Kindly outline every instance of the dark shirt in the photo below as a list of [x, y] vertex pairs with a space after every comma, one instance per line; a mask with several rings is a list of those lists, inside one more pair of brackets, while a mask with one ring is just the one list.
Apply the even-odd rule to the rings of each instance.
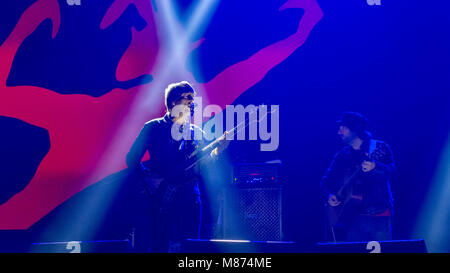
[[[369, 139], [364, 142], [360, 150], [355, 150], [350, 146], [346, 146], [336, 154], [330, 166], [321, 181], [321, 186], [324, 197], [327, 201], [329, 194], [336, 194], [342, 186], [347, 177], [356, 172], [357, 173], [351, 183], [354, 195], [363, 197], [357, 209], [358, 214], [371, 215], [376, 215], [385, 212], [389, 210], [391, 215], [393, 212], [393, 200], [390, 185], [390, 179], [395, 168], [395, 166], [392, 152], [388, 145], [382, 141]], [[370, 160], [376, 162], [376, 167], [372, 171], [366, 172], [361, 171], [361, 164], [364, 160], [368, 160], [366, 153], [371, 154]]]
[[[148, 122], [144, 125], [126, 157], [126, 162], [129, 168], [140, 171], [142, 157], [148, 150], [150, 157], [149, 161], [144, 164], [152, 173], [164, 179], [168, 184], [176, 184], [185, 183], [191, 180], [196, 180], [199, 175], [195, 168], [191, 171], [187, 172], [183, 171], [187, 165], [187, 156], [197, 149], [202, 148], [205, 144], [203, 131], [197, 126], [190, 124], [190, 128], [191, 140], [185, 140], [183, 139], [177, 140], [172, 137], [173, 123], [168, 113], [161, 118], [154, 119]], [[195, 136], [201, 134], [201, 139], [197, 140]], [[176, 126], [175, 129], [180, 128], [180, 126]]]

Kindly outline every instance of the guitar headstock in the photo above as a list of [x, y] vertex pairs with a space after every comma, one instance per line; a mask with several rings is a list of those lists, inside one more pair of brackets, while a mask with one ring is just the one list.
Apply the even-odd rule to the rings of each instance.
[[386, 157], [389, 153], [389, 151], [387, 147], [384, 143], [380, 142], [378, 142], [376, 143], [376, 147], [374, 150], [370, 155], [370, 159], [374, 160], [379, 161]]

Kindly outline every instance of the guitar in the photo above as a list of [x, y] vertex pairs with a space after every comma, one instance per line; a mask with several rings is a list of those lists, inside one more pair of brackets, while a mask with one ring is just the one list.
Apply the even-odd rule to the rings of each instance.
[[[181, 172], [176, 173], [172, 173], [171, 178], [176, 177], [180, 177], [192, 170], [201, 163], [211, 158], [210, 153], [216, 148], [221, 145], [221, 142], [226, 135], [226, 139], [227, 139], [248, 127], [250, 124], [261, 121], [266, 118], [269, 113], [275, 113], [276, 109], [259, 116], [259, 120], [249, 120], [245, 119], [234, 127], [226, 132], [222, 137], [216, 139], [201, 149], [196, 149], [195, 145], [191, 145], [191, 152], [186, 156], [184, 165]], [[182, 186], [191, 182], [193, 180], [187, 180], [182, 183], [174, 184], [166, 183], [170, 178], [164, 178], [154, 173], [148, 168], [141, 163], [141, 165], [143, 172], [140, 172], [140, 179], [145, 191], [151, 198], [158, 199], [159, 206], [162, 207], [172, 199], [174, 193]], [[249, 112], [249, 116], [252, 116], [258, 109]]]
[[355, 210], [361, 203], [363, 199], [363, 195], [354, 194], [353, 189], [354, 183], [359, 176], [363, 173], [362, 166], [361, 167], [362, 161], [374, 161], [372, 160], [380, 161], [387, 153], [386, 149], [384, 145], [379, 145], [379, 142], [375, 140], [371, 140], [369, 150], [369, 152], [363, 160], [357, 165], [354, 168], [348, 175], [344, 177], [343, 181], [341, 186], [335, 194], [340, 204], [336, 206], [331, 206], [327, 201], [326, 206], [326, 210], [328, 221], [331, 226], [335, 226], [339, 224], [344, 224], [347, 218], [350, 217]]

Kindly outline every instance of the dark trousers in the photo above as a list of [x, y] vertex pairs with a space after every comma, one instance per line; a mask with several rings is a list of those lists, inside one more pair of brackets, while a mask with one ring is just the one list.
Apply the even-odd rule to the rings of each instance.
[[379, 241], [392, 240], [391, 225], [391, 216], [378, 216], [378, 217], [362, 215], [358, 215], [352, 219], [350, 223], [347, 225], [346, 232], [347, 241]]
[[356, 242], [377, 241], [392, 240], [392, 236], [391, 227], [392, 217], [388, 216], [382, 216], [378, 217], [370, 216], [361, 215], [357, 216], [354, 216], [344, 223], [340, 223], [333, 227], [330, 224], [326, 218], [326, 226], [324, 236], [324, 240], [330, 242], [338, 241], [342, 242], [345, 241]]
[[154, 207], [153, 214], [151, 243], [150, 252], [168, 252], [171, 243], [180, 245], [185, 239], [198, 239], [200, 230], [201, 214], [201, 202], [200, 195], [189, 187], [185, 187], [176, 191], [170, 201], [161, 207]]

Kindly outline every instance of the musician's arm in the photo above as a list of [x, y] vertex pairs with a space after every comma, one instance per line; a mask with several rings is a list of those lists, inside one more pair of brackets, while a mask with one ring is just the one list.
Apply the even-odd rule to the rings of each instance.
[[214, 149], [211, 151], [210, 155], [213, 159], [217, 159], [222, 152], [227, 148], [230, 142], [230, 141], [226, 139], [226, 137], [228, 133], [226, 130], [225, 132], [218, 140], [219, 145]]
[[133, 170], [142, 170], [141, 165], [141, 161], [147, 149], [147, 146], [149, 142], [151, 127], [150, 123], [146, 123], [141, 130], [139, 134], [132, 145], [132, 146], [126, 157], [126, 163], [128, 167], [129, 168]]
[[209, 155], [206, 160], [202, 161], [205, 162], [209, 162], [218, 158], [223, 151], [227, 148], [229, 144], [229, 140], [226, 139], [226, 135], [229, 133], [225, 131], [225, 133], [220, 137], [219, 138], [208, 143], [204, 139], [209, 139], [206, 135], [205, 131], [204, 131], [200, 128], [196, 126], [193, 128], [195, 128], [196, 134], [200, 134], [202, 135], [201, 142], [199, 146], [203, 148], [201, 149], [206, 149], [208, 145], [215, 141], [218, 141], [218, 146], [209, 152]]
[[376, 165], [374, 172], [378, 174], [382, 174], [391, 175], [395, 170], [395, 165], [393, 161], [390, 163], [383, 163], [379, 161], [375, 161]]
[[322, 195], [325, 200], [328, 200], [329, 195], [332, 194], [332, 195], [336, 194], [339, 185], [337, 185], [338, 183], [339, 171], [341, 167], [340, 166], [340, 153], [337, 153], [334, 157], [329, 167], [324, 175], [321, 180], [320, 185]]

